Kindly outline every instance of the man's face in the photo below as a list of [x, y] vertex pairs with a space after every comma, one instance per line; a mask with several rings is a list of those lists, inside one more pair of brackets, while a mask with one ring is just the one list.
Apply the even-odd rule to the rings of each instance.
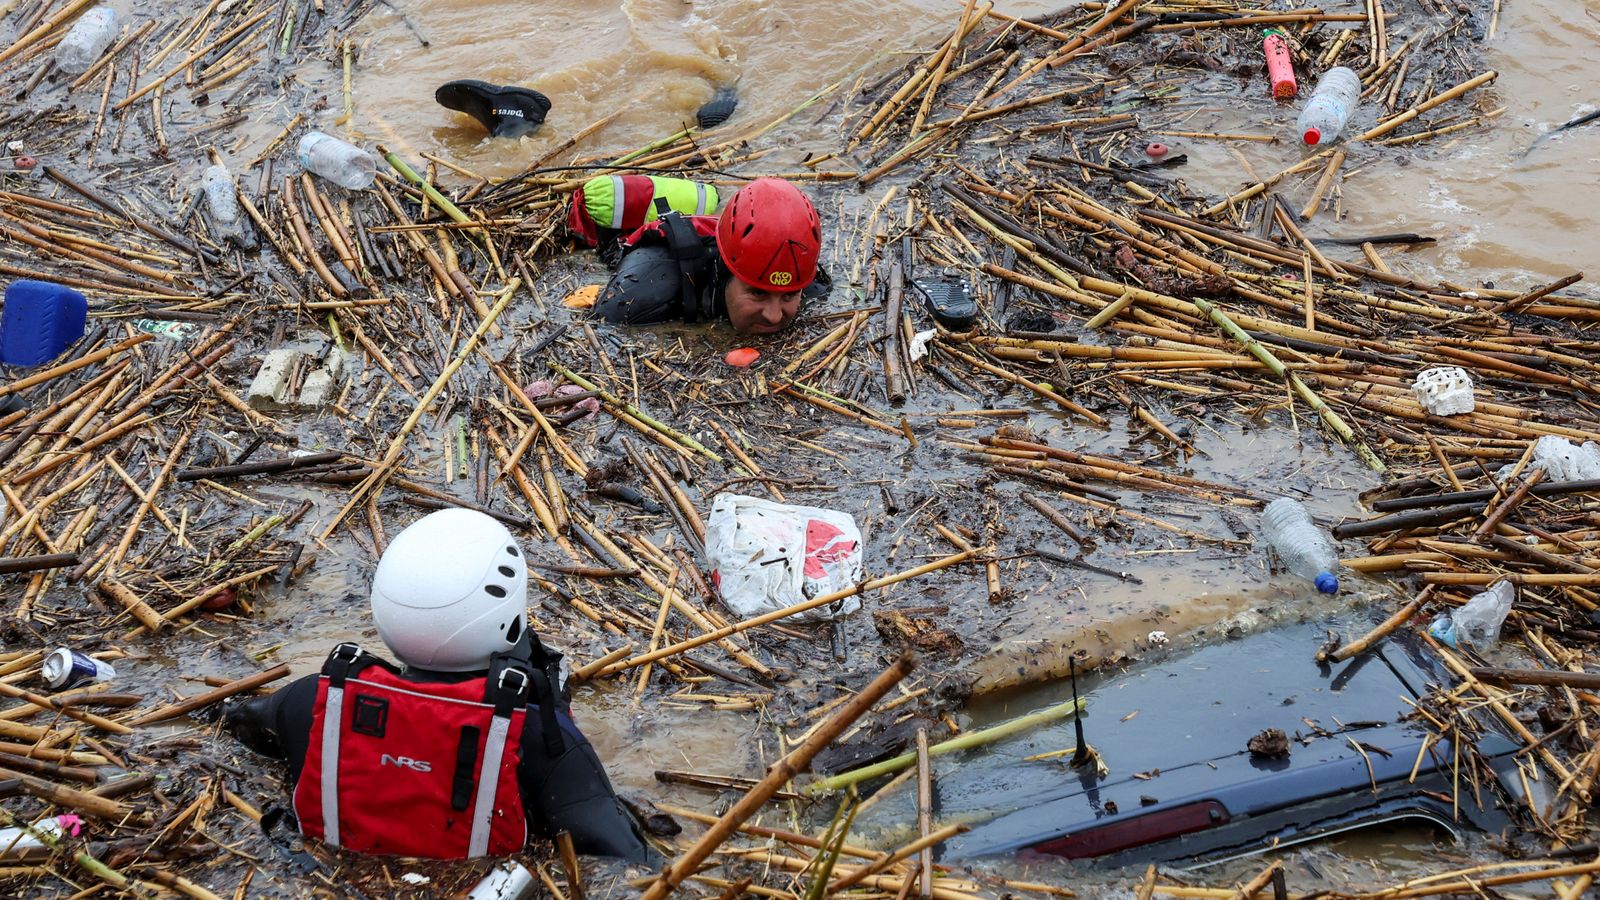
[[801, 292], [782, 293], [755, 288], [736, 278], [730, 278], [725, 289], [725, 301], [731, 325], [736, 332], [751, 334], [772, 334], [788, 326], [797, 315], [801, 304]]

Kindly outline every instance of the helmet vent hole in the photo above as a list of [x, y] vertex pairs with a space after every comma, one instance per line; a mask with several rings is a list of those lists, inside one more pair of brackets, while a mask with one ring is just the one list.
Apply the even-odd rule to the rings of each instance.
[[513, 545], [508, 545], [506, 548], [507, 553], [514, 557], [518, 556], [520, 555], [518, 549]]
[[515, 571], [511, 568], [507, 566], [497, 566], [497, 571], [504, 576], [509, 577], [515, 577]]
[[492, 585], [486, 585], [484, 589], [486, 593], [496, 598], [503, 598], [507, 596], [507, 592], [502, 586], [490, 584]]
[[516, 643], [520, 636], [523, 625], [521, 616], [518, 617], [512, 621], [507, 629], [505, 637], [506, 643]]

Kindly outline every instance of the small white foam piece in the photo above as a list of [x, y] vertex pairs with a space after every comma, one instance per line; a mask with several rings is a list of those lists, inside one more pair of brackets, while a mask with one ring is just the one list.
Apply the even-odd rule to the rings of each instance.
[[1453, 366], [1442, 366], [1427, 369], [1417, 375], [1413, 384], [1413, 390], [1419, 402], [1431, 415], [1454, 415], [1472, 413], [1475, 405], [1472, 380], [1466, 370]]

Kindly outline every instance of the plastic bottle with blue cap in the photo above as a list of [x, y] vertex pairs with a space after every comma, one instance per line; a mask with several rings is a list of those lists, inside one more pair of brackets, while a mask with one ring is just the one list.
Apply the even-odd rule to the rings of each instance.
[[1262, 512], [1261, 533], [1288, 571], [1313, 583], [1320, 592], [1330, 594], [1338, 592], [1339, 582], [1337, 575], [1338, 558], [1332, 541], [1314, 522], [1305, 507], [1297, 501], [1289, 498], [1279, 498], [1268, 504]]

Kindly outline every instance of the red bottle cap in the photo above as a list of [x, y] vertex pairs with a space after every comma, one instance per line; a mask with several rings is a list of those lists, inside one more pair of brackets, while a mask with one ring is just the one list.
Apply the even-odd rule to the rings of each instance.
[[1318, 145], [1320, 142], [1321, 134], [1319, 129], [1313, 128], [1307, 128], [1303, 135], [1303, 140], [1306, 145]]

